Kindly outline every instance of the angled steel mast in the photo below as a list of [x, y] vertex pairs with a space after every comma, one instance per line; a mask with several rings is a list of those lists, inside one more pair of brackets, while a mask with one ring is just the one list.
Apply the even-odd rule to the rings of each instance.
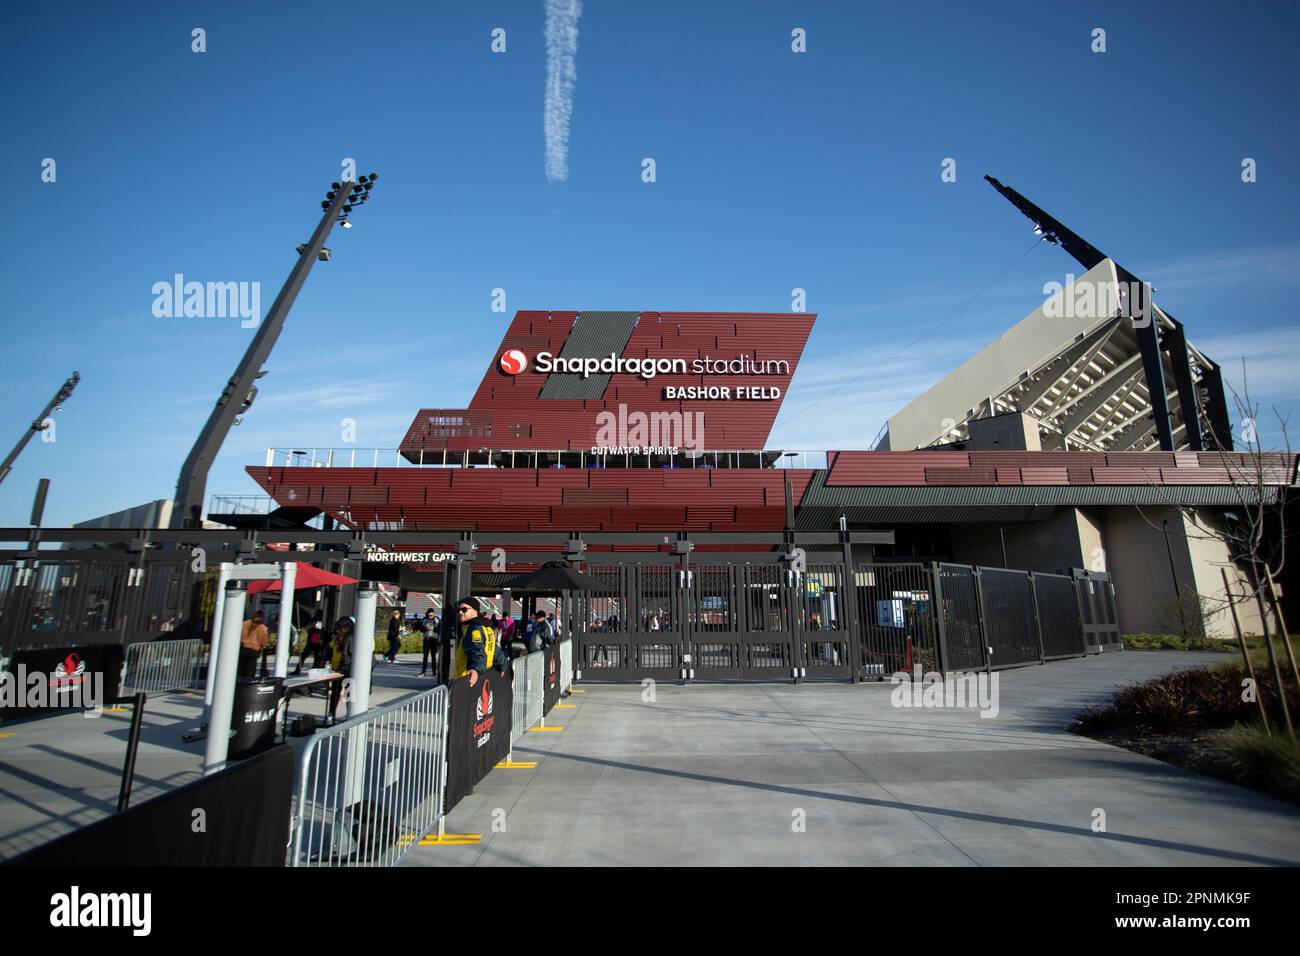
[[61, 406], [72, 394], [80, 380], [79, 372], [74, 372], [40, 413], [36, 417], [28, 429], [0, 466], [0, 483], [11, 473], [14, 462], [24, 449], [35, 433], [46, 431], [45, 420], [51, 412]]
[[[1232, 450], [1231, 429], [1219, 366], [1198, 351], [1197, 358], [1203, 370], [1202, 381], [1207, 393], [1203, 412], [1209, 429], [1203, 436], [1200, 425], [1201, 417], [1187, 340], [1182, 324], [1161, 309], [1171, 328], [1163, 328], [1152, 302], [1145, 302], [1152, 321], [1134, 324], [1160, 448], [1167, 451], [1176, 450], [1172, 417], [1168, 402], [1162, 352], [1168, 355], [1173, 372], [1188, 449], [1196, 452], [1210, 447]], [[986, 174], [985, 179], [1003, 196], [1033, 222], [1046, 241], [1060, 246], [1086, 269], [1091, 269], [1109, 257], [1015, 190]], [[1116, 261], [1117, 277], [1130, 289], [1150, 289]], [[1128, 302], [1130, 313], [1136, 303]]]
[[254, 381], [263, 374], [262, 368], [278, 338], [290, 309], [317, 259], [328, 260], [331, 254], [323, 246], [336, 220], [349, 228], [348, 216], [354, 207], [367, 201], [377, 174], [359, 177], [358, 183], [334, 183], [321, 204], [324, 213], [309, 242], [298, 247], [300, 257], [254, 336], [237, 368], [225, 387], [182, 467], [178, 480], [171, 522], [172, 529], [200, 528], [203, 503], [209, 471], [237, 416], [250, 407], [257, 393]]

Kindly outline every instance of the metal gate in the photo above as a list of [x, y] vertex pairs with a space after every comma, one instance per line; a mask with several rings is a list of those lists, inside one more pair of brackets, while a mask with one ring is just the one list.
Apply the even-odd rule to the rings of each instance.
[[768, 561], [709, 559], [709, 563], [629, 564], [587, 568], [606, 587], [577, 600], [580, 669], [588, 679], [762, 681], [887, 678], [898, 672], [951, 672], [1016, 667], [1097, 652], [1118, 645], [1113, 589], [1107, 574], [1076, 571], [1071, 577], [946, 563], [898, 562], [854, 566], [850, 583], [843, 562], [819, 562], [800, 567], [776, 554]]
[[930, 565], [912, 562], [863, 565], [855, 568], [855, 586], [859, 609], [858, 617], [861, 640], [861, 676], [868, 678], [883, 678], [898, 672], [911, 672], [916, 665], [927, 671], [938, 669], [937, 628], [932, 569]]
[[844, 679], [852, 677], [858, 652], [854, 625], [855, 609], [847, 596], [845, 565], [841, 562], [809, 564], [804, 572], [791, 571], [791, 583], [797, 658], [795, 663], [802, 679]]
[[1079, 616], [1088, 652], [1093, 653], [1121, 649], [1122, 645], [1116, 612], [1113, 583], [1108, 573], [1072, 569], [1071, 573], [1076, 591]]
[[602, 584], [598, 591], [575, 594], [574, 604], [579, 625], [578, 670], [592, 679], [681, 679], [685, 655], [682, 608], [684, 599], [680, 571], [672, 565], [655, 564], [629, 565], [589, 565], [586, 570]]
[[855, 657], [851, 602], [845, 597], [845, 569], [840, 563], [812, 564], [799, 571], [775, 554], [770, 562], [690, 564], [590, 565], [587, 570], [603, 587], [575, 598], [580, 669], [588, 679], [653, 679], [744, 680], [844, 679], [852, 676]]

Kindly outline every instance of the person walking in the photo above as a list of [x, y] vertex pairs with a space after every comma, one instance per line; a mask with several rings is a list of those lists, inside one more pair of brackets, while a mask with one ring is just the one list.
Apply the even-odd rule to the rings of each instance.
[[342, 679], [331, 681], [329, 693], [329, 715], [331, 724], [336, 723], [336, 711], [341, 698], [344, 684], [350, 679], [352, 667], [352, 642], [354, 627], [351, 618], [344, 618], [336, 624], [331, 637], [331, 665], [333, 670], [342, 675]]
[[438, 652], [441, 641], [440, 626], [436, 613], [433, 608], [429, 608], [424, 619], [417, 623], [417, 627], [422, 633], [422, 669], [418, 676], [422, 678], [430, 674], [436, 676], [438, 672]]
[[241, 633], [241, 643], [239, 660], [238, 677], [255, 678], [258, 658], [269, 642], [269, 632], [264, 622], [264, 613], [260, 610], [256, 610], [250, 619], [243, 622]]
[[396, 609], [392, 612], [388, 626], [388, 637], [389, 647], [386, 657], [388, 663], [395, 664], [401, 640], [401, 611]]
[[528, 637], [527, 649], [529, 653], [537, 652], [552, 642], [552, 635], [546, 613], [538, 609], [534, 614], [531, 628]]
[[481, 605], [475, 597], [467, 596], [457, 602], [456, 610], [459, 626], [459, 636], [452, 665], [451, 680], [467, 677], [470, 687], [475, 687], [477, 683], [495, 663], [496, 647], [496, 634], [488, 622], [480, 616]]
[[315, 618], [308, 627], [304, 646], [300, 653], [295, 675], [301, 674], [304, 663], [309, 653], [313, 656], [313, 668], [321, 668], [324, 650], [323, 623], [320, 618]]

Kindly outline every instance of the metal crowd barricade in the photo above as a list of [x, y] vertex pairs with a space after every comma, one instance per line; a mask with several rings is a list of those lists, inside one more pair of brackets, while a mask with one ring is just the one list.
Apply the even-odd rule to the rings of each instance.
[[[544, 652], [539, 651], [530, 654], [522, 659], [526, 665], [527, 684], [524, 704], [526, 727], [532, 727], [543, 719], [543, 700], [545, 675]], [[519, 706], [519, 699], [516, 697], [515, 706]]]
[[443, 814], [447, 752], [448, 688], [437, 687], [386, 707], [378, 708], [312, 735], [301, 755], [289, 865], [331, 867], [394, 866], [437, 825]]
[[121, 694], [126, 697], [139, 692], [158, 693], [202, 686], [203, 672], [206, 654], [204, 641], [198, 639], [164, 640], [134, 643], [127, 646], [123, 669]]
[[514, 660], [512, 683], [513, 696], [511, 738], [512, 743], [520, 738], [527, 730], [529, 725], [527, 721], [525, 702], [527, 698], [529, 683], [527, 664], [527, 655]]
[[573, 682], [573, 643], [571, 639], [562, 640], [560, 646], [561, 692], [569, 692]]

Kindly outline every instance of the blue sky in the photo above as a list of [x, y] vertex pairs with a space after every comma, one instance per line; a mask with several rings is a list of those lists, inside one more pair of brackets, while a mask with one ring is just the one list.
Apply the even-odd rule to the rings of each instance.
[[[5, 450], [71, 370], [84, 376], [50, 443], [34, 441], [0, 490], [0, 525], [25, 525], [37, 478], [53, 479], [46, 522], [59, 525], [173, 494], [178, 467], [252, 333], [233, 318], [154, 318], [152, 286], [178, 273], [200, 281], [259, 281], [268, 308], [345, 157], [382, 176], [352, 230], [331, 236], [334, 259], [314, 269], [274, 352], [255, 407], [228, 440], [209, 481], [208, 494], [256, 494], [242, 466], [263, 461], [267, 446], [341, 446], [342, 419], [356, 420], [358, 447], [395, 447], [418, 407], [463, 407], [516, 308], [787, 311], [796, 286], [820, 317], [770, 444], [787, 447], [869, 447], [887, 416], [1043, 301], [1042, 284], [1082, 270], [1061, 250], [1040, 244], [970, 304], [952, 313], [1032, 246], [1031, 225], [980, 178], [987, 172], [1013, 186], [1158, 288], [1158, 301], [1187, 325], [1192, 340], [1233, 373], [1246, 357], [1256, 400], [1287, 413], [1300, 404], [1300, 331], [1291, 310], [1300, 277], [1295, 3], [796, 3], [586, 2], [580, 19], [567, 180], [544, 175], [544, 2], [70, 2], [9, 0], [3, 35], [3, 173], [8, 184], [0, 254], [6, 345], [0, 357], [0, 446]], [[1241, 183], [1242, 158], [1257, 160], [1259, 182]], [[1107, 29], [1107, 53], [1090, 52], [1092, 28]], [[790, 52], [792, 28], [806, 29], [808, 53]], [[491, 312], [491, 289], [506, 289], [508, 314]], [[957, 159], [957, 183], [939, 181], [943, 158]], [[207, 53], [191, 52], [192, 28], [207, 30]], [[656, 159], [657, 183], [641, 182], [642, 158]], [[490, 52], [494, 27], [506, 29], [507, 53]], [[43, 158], [57, 160], [57, 182], [40, 181]]]

